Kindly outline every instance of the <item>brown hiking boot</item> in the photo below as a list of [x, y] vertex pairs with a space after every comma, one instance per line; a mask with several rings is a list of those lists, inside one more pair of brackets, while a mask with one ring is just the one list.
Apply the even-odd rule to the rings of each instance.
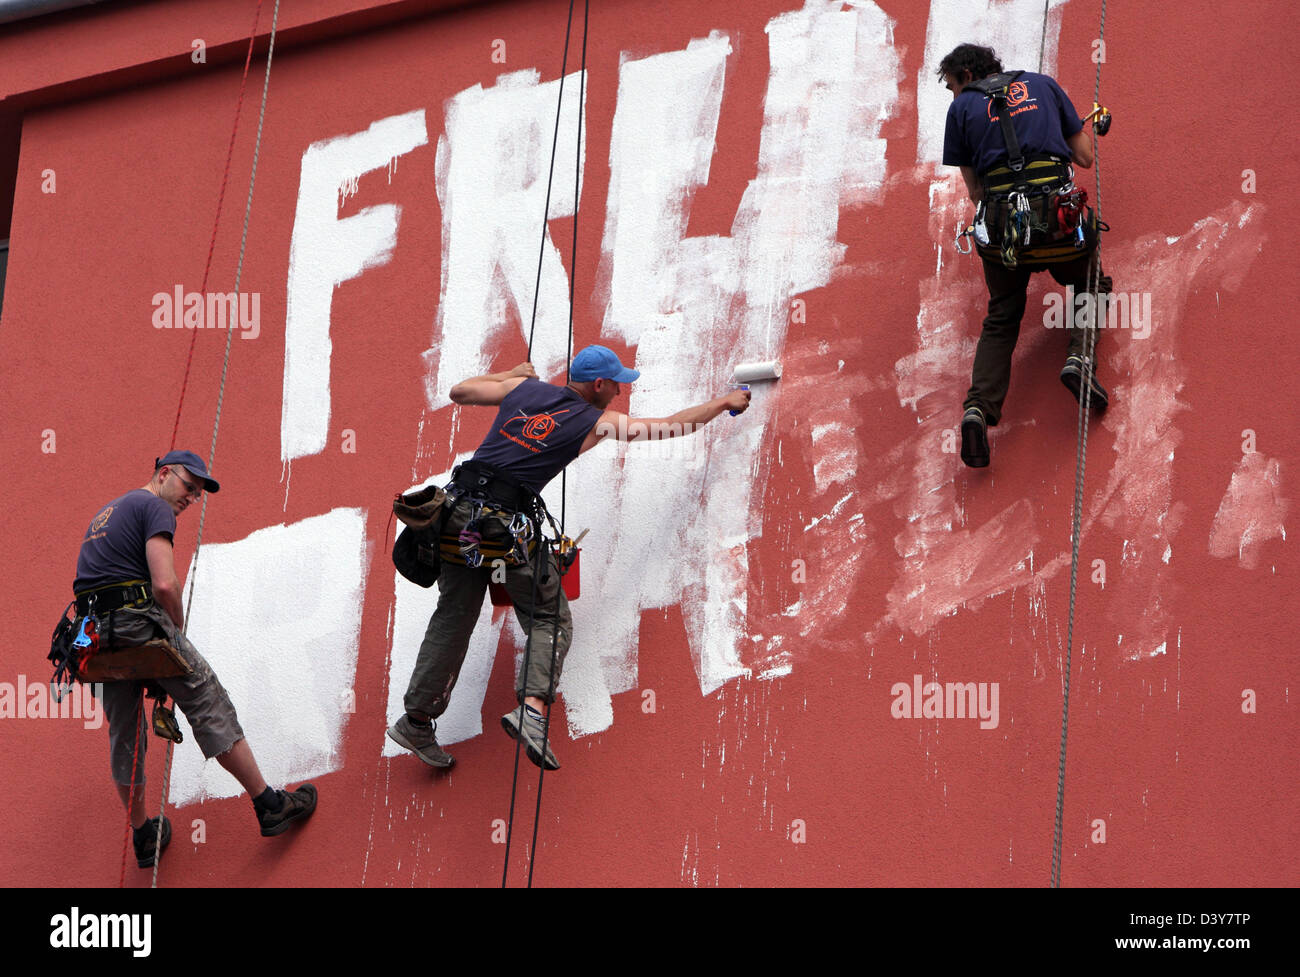
[[436, 768], [448, 768], [454, 765], [455, 759], [438, 745], [436, 739], [436, 722], [425, 728], [417, 726], [411, 722], [408, 715], [404, 714], [395, 724], [387, 730], [387, 736], [395, 742], [414, 753], [427, 764]]
[[267, 837], [279, 835], [285, 831], [293, 821], [307, 818], [314, 812], [317, 802], [317, 791], [313, 784], [307, 783], [292, 791], [277, 790], [282, 802], [281, 810], [275, 812], [268, 810], [258, 810], [257, 814], [262, 836]]

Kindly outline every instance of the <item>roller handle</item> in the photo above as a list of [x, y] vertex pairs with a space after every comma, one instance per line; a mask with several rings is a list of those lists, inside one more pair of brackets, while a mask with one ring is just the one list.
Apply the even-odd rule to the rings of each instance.
[[[750, 389], [748, 384], [736, 384], [734, 383], [729, 386], [736, 390], [748, 390]], [[738, 416], [741, 412], [734, 410], [728, 410], [729, 415], [733, 417]]]

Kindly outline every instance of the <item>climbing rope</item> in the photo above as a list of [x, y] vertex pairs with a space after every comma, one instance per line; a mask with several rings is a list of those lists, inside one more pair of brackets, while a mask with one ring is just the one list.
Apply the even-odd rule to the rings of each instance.
[[[238, 301], [257, 168], [258, 164], [278, 21], [279, 0], [275, 0], [258, 122], [235, 280], [235, 294]], [[228, 330], [207, 465], [209, 472], [213, 468], [234, 330]], [[186, 635], [190, 619], [199, 554], [201, 550], [208, 495], [204, 493], [200, 511], [193, 562], [189, 578], [189, 591], [181, 634]], [[152, 887], [156, 889], [162, 853], [158, 841], [161, 835], [162, 815], [169, 784], [174, 745], [169, 739], [167, 749], [159, 811]], [[256, 21], [250, 42], [249, 59], [256, 37]], [[259, 12], [263, 0], [258, 0]], [[245, 77], [249, 67], [246, 60]], [[178, 423], [181, 409], [178, 405]]]
[[[584, 0], [584, 21], [580, 71], [580, 94], [578, 102], [577, 149], [575, 156], [574, 212], [566, 353], [566, 384], [570, 378], [573, 338], [573, 313], [577, 267], [578, 205], [580, 190], [583, 104], [585, 96], [585, 78], [589, 12], [589, 0]], [[570, 0], [560, 76], [560, 82], [544, 212], [533, 306], [529, 332], [528, 361], [531, 362], [543, 262], [547, 240], [547, 227], [567, 63], [575, 0]], [[550, 716], [555, 692], [554, 677], [558, 646], [558, 611], [563, 581], [558, 581], [552, 616], [551, 665], [550, 673], [552, 685], [548, 692], [543, 728], [542, 761], [539, 765], [538, 789], [527, 882], [527, 887], [531, 888], [536, 855], [545, 767], [544, 761], [549, 741]], [[502, 888], [507, 884], [522, 737], [517, 737], [510, 800], [502, 880]], [[531, 606], [535, 612], [542, 569], [549, 560], [548, 548], [539, 533], [538, 555], [533, 567]], [[532, 653], [534, 629], [531, 625], [526, 640], [522, 671], [527, 689], [527, 676]], [[567, 503], [567, 472], [562, 472], [560, 539], [563, 535]], [[525, 718], [526, 704], [521, 701], [521, 727]], [[535, 619], [535, 614], [530, 614], [530, 626]]]
[[[1051, 877], [1051, 888], [1059, 888], [1060, 875], [1071, 664], [1081, 526], [1082, 493], [1086, 464], [1086, 451], [1088, 432], [1088, 411], [1091, 399], [1094, 343], [1104, 310], [1104, 301], [1098, 291], [1101, 278], [1100, 252], [1101, 222], [1101, 181], [1097, 134], [1094, 126], [1092, 136], [1095, 174], [1097, 239], [1089, 264], [1089, 279], [1091, 304], [1089, 328], [1085, 330], [1084, 357], [1077, 427], [1076, 474], [1072, 518], [1071, 545], [1071, 563], [1066, 657], [1064, 665], [1063, 709], [1060, 744]], [[1094, 104], [1100, 104], [1101, 60], [1097, 60]], [[1099, 39], [1104, 44], [1106, 0], [1102, 0]]]
[[[580, 188], [583, 108], [585, 97], [585, 76], [589, 15], [589, 0], [584, 0], [584, 17], [583, 42], [579, 75], [580, 89], [575, 160], [574, 212], [566, 353], [566, 385], [570, 380], [571, 361], [573, 352], [573, 313], [575, 298], [577, 265], [578, 207]], [[558, 610], [563, 580], [557, 582], [557, 589], [554, 612], [552, 618], [551, 664], [550, 671], [551, 681], [546, 710], [542, 751], [544, 758], [548, 747], [550, 719], [555, 692], [554, 680], [558, 650]], [[531, 889], [533, 870], [536, 862], [538, 829], [540, 821], [542, 788], [545, 767], [543, 763], [540, 767], [531, 854], [529, 861], [528, 886]], [[561, 477], [562, 483], [560, 537], [564, 538], [565, 521], [567, 505], [567, 470], [562, 470]]]

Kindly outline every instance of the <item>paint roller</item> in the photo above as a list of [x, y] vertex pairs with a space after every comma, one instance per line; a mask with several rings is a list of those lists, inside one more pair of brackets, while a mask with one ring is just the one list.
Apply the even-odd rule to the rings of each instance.
[[[781, 365], [779, 361], [763, 361], [739, 364], [734, 368], [732, 379], [729, 385], [732, 389], [738, 389], [749, 390], [749, 384], [755, 382], [776, 380], [781, 378]], [[738, 411], [729, 411], [730, 416], [736, 416]]]

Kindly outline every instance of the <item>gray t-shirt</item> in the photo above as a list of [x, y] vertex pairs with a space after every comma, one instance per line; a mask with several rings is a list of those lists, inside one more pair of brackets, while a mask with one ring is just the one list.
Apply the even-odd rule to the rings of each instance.
[[146, 541], [152, 537], [161, 534], [171, 539], [176, 525], [175, 515], [167, 502], [145, 489], [135, 489], [103, 507], [89, 524], [79, 555], [73, 591], [78, 593], [119, 582], [151, 579], [146, 553]]

